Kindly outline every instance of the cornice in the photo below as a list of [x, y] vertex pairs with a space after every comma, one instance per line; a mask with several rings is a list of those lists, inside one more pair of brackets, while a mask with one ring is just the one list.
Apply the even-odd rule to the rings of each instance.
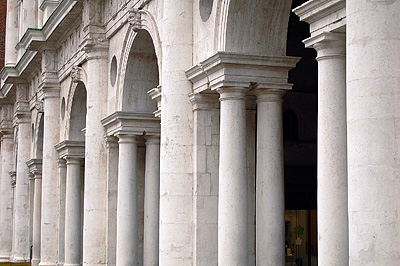
[[241, 87], [248, 88], [257, 84], [263, 87], [265, 84], [276, 83], [286, 84], [288, 71], [295, 67], [300, 58], [283, 56], [265, 56], [231, 53], [223, 52], [219, 52], [187, 70], [186, 73], [187, 77], [193, 84], [193, 92], [198, 93], [207, 89], [215, 90], [221, 87]]
[[307, 2], [296, 8], [292, 10], [296, 15], [300, 17], [300, 20], [308, 22], [310, 24], [315, 22], [325, 17], [342, 9], [346, 8], [346, 0], [313, 0]]
[[55, 149], [56, 149], [59, 155], [59, 158], [64, 159], [67, 157], [73, 157], [81, 159], [81, 158], [85, 158], [85, 142], [81, 141], [75, 141], [65, 140], [55, 145]]
[[133, 135], [160, 135], [160, 119], [153, 116], [153, 114], [144, 113], [140, 113], [122, 112], [118, 111], [106, 117], [101, 121], [104, 127], [106, 128], [107, 136], [116, 136], [120, 134]]

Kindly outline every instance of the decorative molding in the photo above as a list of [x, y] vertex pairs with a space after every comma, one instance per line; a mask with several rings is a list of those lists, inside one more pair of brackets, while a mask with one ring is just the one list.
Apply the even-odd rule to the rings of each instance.
[[132, 8], [134, 9], [129, 10], [128, 22], [132, 27], [132, 29], [136, 32], [137, 32], [143, 29], [142, 19], [140, 10], [136, 8]]
[[71, 70], [71, 78], [73, 83], [83, 82], [82, 69], [82, 67], [77, 66], [73, 66]]
[[16, 171], [11, 171], [9, 172], [11, 180], [10, 184], [11, 182], [11, 187], [14, 188], [15, 188], [16, 184]]
[[204, 92], [200, 93], [190, 93], [189, 95], [189, 99], [192, 104], [193, 111], [194, 110], [207, 110], [215, 108], [219, 108], [219, 94], [214, 92], [208, 91], [208, 93]]

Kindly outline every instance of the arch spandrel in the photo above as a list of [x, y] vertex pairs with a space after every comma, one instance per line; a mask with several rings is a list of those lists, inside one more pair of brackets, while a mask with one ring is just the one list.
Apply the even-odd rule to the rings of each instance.
[[286, 43], [288, 23], [292, 0], [256, 0], [252, 1], [240, 0], [220, 0], [218, 11], [218, 30], [216, 35], [217, 41], [217, 50], [221, 51], [245, 54], [264, 55], [285, 56], [286, 52]]
[[[125, 82], [126, 73], [128, 62], [129, 56], [131, 52], [133, 44], [137, 36], [139, 31], [143, 30], [147, 32], [150, 36], [152, 40], [156, 57], [157, 57], [158, 69], [158, 73], [162, 73], [162, 54], [161, 41], [159, 31], [155, 19], [149, 11], [143, 10], [136, 10], [131, 12], [136, 14], [134, 18], [133, 17], [133, 22], [129, 23], [126, 35], [124, 41], [120, 60], [118, 61], [119, 67], [116, 69], [119, 69], [117, 77], [117, 110], [122, 112], [123, 108], [123, 98]], [[162, 84], [162, 78], [159, 74], [159, 84]]]

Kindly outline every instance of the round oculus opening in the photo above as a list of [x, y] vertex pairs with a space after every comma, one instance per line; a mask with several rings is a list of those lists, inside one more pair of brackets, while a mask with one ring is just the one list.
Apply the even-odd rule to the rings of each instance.
[[115, 56], [114, 55], [111, 62], [110, 75], [111, 86], [114, 86], [116, 81], [117, 73], [117, 61]]
[[200, 0], [199, 2], [199, 6], [200, 14], [202, 21], [205, 22], [208, 20], [210, 16], [212, 11], [213, 5], [214, 0]]

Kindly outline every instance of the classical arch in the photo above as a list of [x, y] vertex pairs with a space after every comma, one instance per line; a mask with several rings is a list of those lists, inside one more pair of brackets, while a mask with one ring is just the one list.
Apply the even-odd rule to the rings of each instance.
[[65, 112], [65, 135], [68, 140], [84, 141], [85, 139], [84, 133], [82, 131], [86, 126], [86, 101], [87, 97], [86, 88], [83, 82], [79, 81], [80, 82], [72, 82], [67, 101], [67, 104]]
[[[130, 63], [130, 58], [132, 58], [132, 52], [135, 48], [136, 39], [140, 40], [143, 36], [146, 40], [147, 44], [150, 44], [149, 40], [151, 40], [151, 44], [156, 60], [158, 71], [157, 76], [159, 80], [155, 86], [162, 84], [161, 77], [158, 73], [161, 73], [162, 69], [162, 55], [161, 42], [159, 32], [154, 18], [149, 12], [142, 10], [137, 10], [132, 12], [136, 18], [134, 22], [130, 22], [125, 39], [123, 45], [119, 69], [120, 69], [119, 74], [117, 78], [117, 110], [123, 110], [124, 89], [126, 88], [126, 76], [129, 70], [128, 64]], [[148, 88], [149, 90], [153, 88]]]
[[263, 0], [255, 0], [250, 2], [245, 0], [219, 0], [218, 12], [216, 21], [218, 30], [216, 31], [217, 45], [217, 50], [245, 54], [284, 56], [286, 51], [286, 43], [288, 22], [292, 1], [272, 0], [267, 1]]

